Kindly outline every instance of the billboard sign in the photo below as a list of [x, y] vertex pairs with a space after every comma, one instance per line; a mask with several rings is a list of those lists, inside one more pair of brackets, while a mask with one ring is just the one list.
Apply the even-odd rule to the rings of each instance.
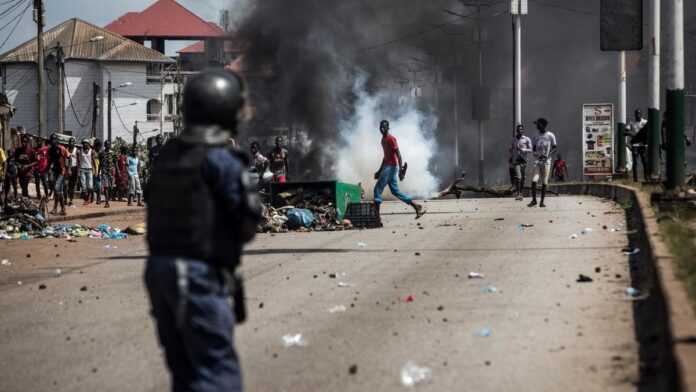
[[613, 104], [585, 104], [582, 109], [583, 117], [582, 126], [583, 176], [612, 176], [614, 169], [614, 156], [615, 152], [614, 143], [614, 109]]

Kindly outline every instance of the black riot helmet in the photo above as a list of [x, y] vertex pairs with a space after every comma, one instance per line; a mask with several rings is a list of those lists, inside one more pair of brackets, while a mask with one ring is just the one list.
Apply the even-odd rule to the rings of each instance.
[[185, 85], [183, 99], [183, 112], [185, 128], [181, 135], [182, 140], [190, 143], [216, 145], [227, 143], [230, 138], [236, 135], [238, 122], [245, 103], [245, 89], [242, 79], [236, 74], [227, 70], [208, 70], [202, 72], [189, 80]]

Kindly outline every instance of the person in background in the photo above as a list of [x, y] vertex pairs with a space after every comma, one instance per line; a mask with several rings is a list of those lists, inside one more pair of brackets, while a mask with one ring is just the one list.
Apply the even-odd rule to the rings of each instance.
[[93, 200], [92, 190], [93, 188], [93, 170], [96, 165], [95, 160], [94, 153], [89, 142], [86, 138], [82, 143], [82, 149], [78, 154], [78, 169], [84, 202], [85, 205], [90, 204]]
[[45, 196], [49, 199], [51, 193], [49, 190], [49, 171], [48, 152], [49, 148], [47, 143], [42, 139], [37, 137], [35, 140], [35, 146], [34, 159], [36, 162], [36, 166], [34, 172], [37, 199], [42, 199], [41, 186], [43, 186]]
[[107, 139], [104, 143], [104, 149], [100, 154], [99, 159], [100, 163], [99, 167], [100, 173], [100, 181], [103, 188], [104, 198], [104, 208], [109, 208], [110, 206], [109, 202], [112, 195], [112, 191], [114, 186], [114, 170], [116, 158], [111, 150], [111, 142]]
[[[58, 139], [56, 134], [52, 134], [50, 138], [50, 147], [47, 153], [50, 171], [54, 179], [54, 205], [51, 214], [66, 215], [64, 193], [65, 179], [69, 173], [68, 165], [69, 161], [69, 153], [67, 149], [58, 143]], [[60, 206], [60, 212], [57, 212], [57, 207]]]
[[148, 172], [152, 173], [152, 168], [161, 151], [164, 141], [163, 136], [160, 134], [155, 137], [155, 143], [150, 149], [148, 153], [148, 164], [149, 168]]
[[524, 127], [521, 123], [516, 126], [516, 133], [510, 148], [510, 163], [514, 170], [514, 183], [516, 200], [520, 201], [523, 200], [523, 192], [526, 176], [526, 172], [527, 158], [528, 154], [532, 152], [532, 143], [529, 137], [524, 134]]
[[642, 112], [637, 108], [634, 113], [634, 121], [629, 123], [626, 129], [626, 136], [630, 139], [630, 143], [626, 143], [631, 154], [631, 163], [633, 174], [633, 178], [634, 182], [638, 182], [638, 167], [639, 161], [643, 168], [644, 179], [647, 181], [647, 133], [648, 129], [646, 126], [648, 121], [642, 117]]
[[29, 196], [28, 186], [33, 176], [34, 167], [36, 163], [34, 155], [34, 150], [31, 145], [30, 140], [30, 136], [27, 134], [22, 134], [20, 141], [20, 145], [16, 148], [14, 153], [15, 161], [19, 169], [18, 174], [18, 178], [21, 190], [22, 197], [28, 198]]
[[127, 170], [129, 182], [128, 189], [128, 206], [132, 206], [133, 199], [137, 197], [137, 206], [143, 206], [141, 199], [142, 195], [139, 172], [140, 168], [140, 161], [137, 155], [137, 146], [133, 145], [130, 155], [127, 158]]
[[556, 182], [565, 182], [568, 175], [568, 170], [566, 161], [562, 159], [561, 154], [558, 154], [553, 164], [553, 176]]
[[269, 161], [260, 151], [260, 147], [258, 142], [255, 141], [251, 143], [250, 149], [251, 159], [250, 167], [250, 171], [258, 177], [258, 182], [257, 180], [258, 187], [261, 187], [263, 182], [263, 176], [269, 166]]
[[127, 160], [128, 150], [126, 146], [122, 146], [116, 159], [115, 170], [116, 192], [116, 196], [119, 201], [122, 201], [124, 197], [128, 198], [128, 189], [129, 181], [128, 177]]
[[289, 165], [288, 160], [288, 152], [282, 145], [283, 138], [279, 136], [275, 140], [275, 147], [271, 151], [269, 155], [270, 165], [270, 169], [273, 174], [273, 182], [283, 183], [287, 182], [288, 178]]
[[68, 163], [67, 167], [68, 171], [68, 175], [66, 179], [67, 187], [63, 186], [66, 190], [66, 198], [64, 199], [68, 205], [72, 205], [75, 191], [79, 180], [78, 173], [78, 148], [75, 144], [75, 138], [71, 137], [67, 146], [68, 158], [67, 157]]
[[3, 196], [3, 204], [7, 206], [7, 201], [10, 188], [12, 188], [14, 195], [14, 199], [16, 200], [18, 196], [18, 186], [17, 182], [19, 169], [14, 156], [14, 151], [8, 151], [7, 158], [5, 162], [4, 169]]
[[93, 176], [93, 193], [95, 197], [97, 206], [101, 204], [101, 199], [102, 187], [100, 173], [100, 159], [102, 151], [102, 143], [100, 139], [94, 139], [94, 148], [93, 155], [94, 159]]

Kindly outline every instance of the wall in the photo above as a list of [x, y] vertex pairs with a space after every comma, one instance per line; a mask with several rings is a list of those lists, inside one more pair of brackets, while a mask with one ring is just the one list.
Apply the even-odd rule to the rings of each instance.
[[36, 80], [36, 67], [32, 64], [8, 64], [3, 66], [4, 70], [3, 78], [5, 78], [4, 88], [10, 103], [16, 107], [16, 111], [15, 115], [10, 122], [10, 127], [15, 127], [22, 126], [29, 132], [35, 132], [38, 126], [37, 108], [38, 90]]
[[[98, 63], [89, 61], [71, 61], [66, 61], [65, 68], [65, 100], [64, 104], [65, 110], [64, 114], [65, 118], [65, 131], [71, 131], [77, 140], [91, 136], [92, 124], [93, 102], [93, 83], [99, 83], [99, 67]], [[53, 106], [57, 108], [57, 97], [58, 91], [56, 86], [49, 85], [47, 89], [48, 99], [49, 105]], [[57, 129], [57, 114], [51, 116], [49, 120], [49, 129]], [[97, 135], [100, 135], [99, 121], [97, 124]], [[53, 112], [57, 113], [57, 109], [52, 111], [49, 107], [49, 114]]]
[[[112, 96], [112, 138], [120, 137], [132, 142], [133, 136], [132, 131], [136, 121], [140, 132], [139, 140], [142, 141], [159, 133], [160, 123], [159, 117], [147, 118], [147, 102], [151, 99], [156, 99], [161, 102], [163, 111], [167, 108], [161, 97], [163, 89], [160, 84], [147, 84], [145, 63], [110, 63], [102, 66], [103, 99], [101, 107], [104, 114], [103, 119], [103, 137], [107, 137], [107, 93], [106, 86], [110, 79], [114, 90]], [[173, 132], [173, 122], [164, 121], [164, 132]], [[164, 91], [171, 90], [170, 86], [165, 86]], [[119, 87], [129, 82], [129, 86]]]

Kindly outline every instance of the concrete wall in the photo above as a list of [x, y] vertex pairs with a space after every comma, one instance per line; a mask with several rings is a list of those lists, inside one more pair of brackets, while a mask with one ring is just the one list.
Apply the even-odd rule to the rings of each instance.
[[14, 127], [23, 126], [28, 132], [34, 132], [38, 127], [37, 107], [38, 93], [36, 78], [36, 69], [34, 64], [8, 64], [3, 66], [3, 87], [10, 103], [16, 107], [16, 111], [15, 115], [10, 122], [10, 127]]
[[[166, 106], [161, 97], [163, 93], [170, 94], [175, 90], [169, 85], [162, 86], [158, 83], [147, 84], [146, 64], [128, 63], [119, 63], [117, 64], [103, 64], [102, 80], [104, 97], [102, 106], [104, 126], [103, 137], [106, 137], [107, 123], [106, 109], [108, 110], [107, 104], [106, 85], [111, 79], [113, 91], [112, 100], [112, 138], [120, 137], [132, 142], [132, 133], [133, 127], [136, 123], [140, 131], [140, 141], [159, 133], [160, 123], [160, 116], [147, 116], [147, 102], [154, 99], [160, 102], [162, 110], [167, 110]], [[173, 121], [165, 121], [163, 125], [164, 132], [173, 132]], [[129, 82], [129, 86], [119, 87]]]
[[[65, 67], [65, 121], [65, 131], [72, 131], [73, 135], [79, 140], [90, 136], [92, 128], [93, 98], [93, 83], [99, 83], [100, 70], [97, 63], [86, 61], [67, 61]], [[57, 102], [58, 86], [51, 86], [47, 91], [49, 98], [49, 105], [57, 108], [56, 104], [51, 104], [50, 102]], [[53, 117], [49, 121], [49, 129], [57, 129], [57, 118]], [[100, 135], [99, 121], [97, 124], [97, 135]], [[72, 99], [72, 107], [69, 105]]]

